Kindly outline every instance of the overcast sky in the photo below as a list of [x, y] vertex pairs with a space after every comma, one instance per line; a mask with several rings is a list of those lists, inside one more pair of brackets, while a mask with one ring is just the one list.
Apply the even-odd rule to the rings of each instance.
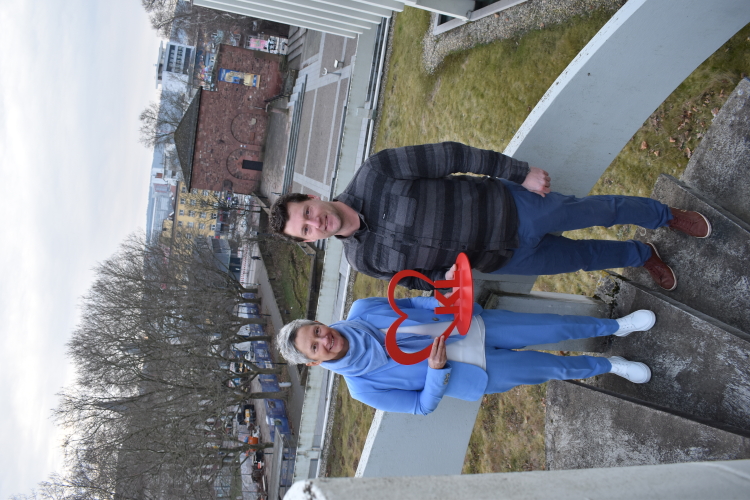
[[49, 419], [57, 394], [73, 377], [64, 354], [64, 345], [76, 323], [78, 298], [86, 291], [92, 279], [92, 267], [112, 254], [126, 234], [144, 228], [151, 153], [137, 142], [138, 113], [157, 96], [154, 86], [154, 69], [159, 43], [138, 0], [0, 0], [0, 45], [3, 51], [3, 71], [0, 80], [0, 197], [6, 213], [0, 255], [0, 420], [0, 500], [17, 493], [27, 493], [61, 466], [60, 436]]

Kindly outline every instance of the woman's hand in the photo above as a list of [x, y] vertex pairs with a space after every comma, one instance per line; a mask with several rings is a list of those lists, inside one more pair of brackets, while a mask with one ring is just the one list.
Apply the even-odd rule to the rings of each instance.
[[428, 359], [428, 367], [435, 369], [442, 369], [445, 365], [447, 361], [447, 357], [445, 343], [445, 338], [441, 336], [434, 339], [430, 355]]

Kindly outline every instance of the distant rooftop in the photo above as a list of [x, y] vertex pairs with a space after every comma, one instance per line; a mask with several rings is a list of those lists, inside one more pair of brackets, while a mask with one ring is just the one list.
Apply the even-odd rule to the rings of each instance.
[[191, 178], [196, 134], [199, 114], [200, 100], [203, 89], [199, 89], [189, 106], [174, 133], [174, 141], [178, 158], [183, 174], [185, 184], [189, 189], [191, 185]]

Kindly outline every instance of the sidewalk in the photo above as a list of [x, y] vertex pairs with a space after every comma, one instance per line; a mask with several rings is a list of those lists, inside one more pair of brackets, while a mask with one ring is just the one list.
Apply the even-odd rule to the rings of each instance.
[[[269, 280], [266, 268], [262, 260], [254, 260], [249, 269], [248, 278], [250, 283], [258, 283], [261, 300], [261, 313], [270, 315], [264, 331], [269, 335], [273, 335], [280, 330], [284, 324]], [[302, 405], [304, 398], [304, 388], [300, 383], [299, 372], [295, 366], [289, 366], [287, 371], [292, 386], [288, 389], [287, 409], [288, 417], [294, 433], [297, 434], [299, 430]], [[261, 255], [256, 245], [252, 245], [250, 255]], [[254, 379], [251, 386], [253, 390], [260, 390], [260, 383]], [[279, 358], [276, 362], [283, 362]]]

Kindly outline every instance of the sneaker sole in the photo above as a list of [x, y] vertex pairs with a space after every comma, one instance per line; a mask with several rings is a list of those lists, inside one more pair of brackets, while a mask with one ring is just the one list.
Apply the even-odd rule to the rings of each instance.
[[673, 291], [677, 286], [677, 279], [676, 275], [671, 267], [669, 266], [664, 262], [655, 246], [652, 243], [648, 242], [650, 243], [645, 243], [653, 250], [656, 255], [672, 273], [673, 276], [675, 281], [673, 287], [669, 288], [664, 287], [660, 285], [659, 286], [665, 290], [669, 291]]
[[701, 216], [706, 223], [707, 225], [707, 234], [704, 236], [697, 236], [697, 238], [704, 239], [704, 238], [708, 238], [712, 233], [712, 226], [710, 222], [708, 220], [702, 213], [698, 212], [696, 212], [697, 214]]

